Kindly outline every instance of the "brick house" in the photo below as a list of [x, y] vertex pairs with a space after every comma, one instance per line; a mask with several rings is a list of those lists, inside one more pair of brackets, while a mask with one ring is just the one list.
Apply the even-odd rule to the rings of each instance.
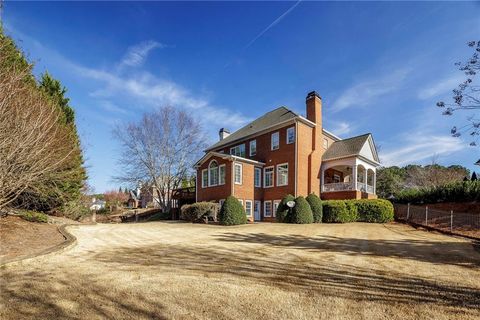
[[281, 107], [269, 112], [231, 134], [223, 128], [219, 131], [220, 140], [205, 150], [205, 154], [195, 165], [197, 173], [196, 188], [196, 201], [213, 201], [222, 203], [227, 196], [233, 195], [242, 203], [250, 220], [261, 221], [273, 221], [278, 204], [285, 195], [306, 196], [311, 193], [319, 194], [322, 199], [346, 199], [375, 198], [376, 169], [380, 164], [371, 133], [343, 140], [322, 128], [322, 102], [320, 97], [314, 90], [306, 96], [306, 117], [297, 114], [285, 107]]

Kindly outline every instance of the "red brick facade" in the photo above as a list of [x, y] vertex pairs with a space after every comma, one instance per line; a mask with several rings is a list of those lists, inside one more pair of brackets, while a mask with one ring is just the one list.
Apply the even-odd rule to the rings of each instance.
[[[306, 109], [307, 119], [298, 116], [290, 120], [246, 137], [241, 140], [233, 141], [217, 149], [210, 150], [204, 158], [197, 163], [197, 185], [196, 197], [197, 201], [220, 201], [231, 195], [242, 201], [246, 208], [246, 201], [252, 201], [252, 213], [249, 220], [254, 220], [254, 207], [255, 201], [260, 201], [260, 220], [269, 221], [275, 220], [275, 210], [274, 203], [278, 203], [287, 194], [306, 196], [311, 193], [320, 194], [322, 156], [325, 151], [335, 140], [323, 131], [322, 122], [322, 103], [320, 97], [316, 94], [309, 94], [306, 101]], [[225, 183], [221, 185], [209, 186], [202, 185], [203, 173], [213, 161], [225, 166]], [[284, 185], [278, 185], [279, 174], [278, 176], [279, 165], [288, 164], [288, 182]], [[230, 156], [232, 147], [245, 144], [245, 154], [241, 157]], [[241, 183], [234, 183], [235, 164], [242, 166], [242, 172]], [[254, 180], [255, 168], [261, 168], [261, 187], [254, 187]], [[265, 179], [266, 171], [273, 169], [273, 187], [265, 186]], [[279, 134], [279, 148], [272, 151], [272, 134]], [[292, 142], [287, 144], [287, 130], [294, 130], [295, 136]], [[256, 140], [256, 154], [251, 155], [250, 144], [252, 140]], [[271, 206], [271, 214], [267, 215], [266, 209]], [[358, 195], [348, 194], [347, 198]], [[339, 192], [337, 196], [342, 196]]]

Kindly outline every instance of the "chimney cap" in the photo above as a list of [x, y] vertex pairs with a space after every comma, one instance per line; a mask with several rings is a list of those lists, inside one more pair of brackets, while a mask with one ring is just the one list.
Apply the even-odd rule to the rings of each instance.
[[317, 98], [321, 99], [320, 95], [315, 91], [312, 91], [308, 93], [306, 98], [307, 100], [313, 98], [313, 97], [317, 97]]

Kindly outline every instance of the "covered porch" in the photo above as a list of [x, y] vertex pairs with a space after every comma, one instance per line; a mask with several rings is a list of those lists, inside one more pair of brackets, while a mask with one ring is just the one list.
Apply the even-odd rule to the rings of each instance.
[[357, 157], [348, 158], [328, 161], [322, 164], [321, 175], [321, 191], [323, 199], [349, 199], [372, 198], [376, 198], [376, 164], [370, 163]]

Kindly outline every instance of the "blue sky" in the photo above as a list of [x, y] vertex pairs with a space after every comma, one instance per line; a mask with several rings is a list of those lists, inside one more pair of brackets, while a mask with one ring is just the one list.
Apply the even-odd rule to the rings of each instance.
[[197, 2], [192, 3], [166, 2], [129, 3], [125, 2], [6, 2], [2, 18], [6, 30], [35, 63], [35, 74], [48, 70], [66, 86], [77, 115], [77, 124], [86, 154], [90, 182], [97, 192], [119, 187], [110, 180], [117, 172], [118, 147], [110, 132], [115, 123], [138, 119], [142, 113], [166, 105], [186, 109], [201, 121], [212, 143], [218, 138], [218, 128], [223, 127], [235, 130], [249, 121], [281, 105], [285, 105], [300, 113], [305, 113], [305, 95], [312, 90], [319, 92], [323, 99], [324, 127], [342, 137], [371, 132], [380, 148], [380, 156], [385, 165], [404, 165], [410, 163], [429, 164], [434, 156], [443, 165], [460, 164], [474, 170], [473, 162], [480, 158], [480, 147], [468, 147], [468, 141], [449, 137], [450, 126], [464, 123], [469, 114], [459, 112], [452, 117], [442, 116], [435, 104], [437, 100], [450, 99], [451, 93], [463, 76], [454, 66], [455, 61], [465, 61], [471, 54], [465, 43], [480, 36], [480, 4], [471, 2], [452, 3], [438, 2]]

